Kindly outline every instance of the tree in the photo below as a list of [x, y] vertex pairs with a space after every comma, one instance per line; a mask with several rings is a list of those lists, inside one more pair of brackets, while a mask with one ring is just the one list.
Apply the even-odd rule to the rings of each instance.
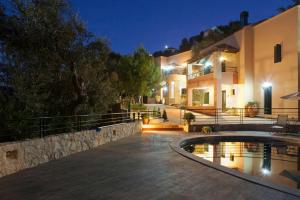
[[300, 0], [290, 0], [291, 2], [291, 4], [286, 7], [281, 7], [276, 10], [280, 13], [285, 11], [298, 5], [300, 5]]
[[94, 112], [104, 112], [109, 109], [109, 105], [117, 99], [117, 95], [113, 89], [109, 74], [106, 66], [110, 51], [107, 42], [101, 39], [94, 37], [91, 33], [87, 31], [83, 23], [73, 11], [65, 0], [12, 0], [7, 3], [0, 4], [0, 61], [4, 66], [2, 70], [7, 72], [6, 76], [8, 80], [6, 86], [12, 92], [2, 89], [0, 90], [1, 116], [7, 116], [1, 119], [1, 123], [6, 124], [5, 120], [23, 118], [27, 118], [41, 116], [46, 116], [82, 114]]
[[137, 98], [141, 96], [149, 96], [153, 91], [153, 89], [157, 89], [161, 80], [160, 68], [155, 65], [154, 58], [142, 47], [138, 47], [135, 51], [133, 55], [125, 56], [122, 59], [121, 64], [119, 68], [119, 78], [123, 95], [130, 98]]
[[190, 50], [192, 46], [187, 38], [183, 38], [185, 39], [182, 39], [179, 49], [179, 51], [183, 52], [186, 51]]

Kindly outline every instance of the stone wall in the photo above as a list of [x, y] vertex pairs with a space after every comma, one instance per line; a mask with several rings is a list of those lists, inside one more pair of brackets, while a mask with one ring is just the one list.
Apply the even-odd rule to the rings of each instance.
[[91, 149], [106, 143], [120, 139], [135, 134], [140, 133], [141, 129], [141, 124], [138, 122], [134, 123], [127, 123], [103, 127], [98, 130], [90, 130], [72, 133], [48, 136], [49, 137], [40, 138], [29, 140], [7, 143], [0, 144], [0, 177], [17, 172], [23, 169], [30, 168], [49, 161], [62, 158], [71, 154]]

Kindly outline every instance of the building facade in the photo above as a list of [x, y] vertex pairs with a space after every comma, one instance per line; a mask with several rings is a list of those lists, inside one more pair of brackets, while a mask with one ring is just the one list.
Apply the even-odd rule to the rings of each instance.
[[[258, 102], [260, 108], [265, 108], [265, 112], [272, 108], [298, 108], [298, 101], [284, 100], [280, 97], [299, 91], [300, 83], [300, 73], [299, 69], [300, 51], [300, 7], [297, 6], [280, 14], [268, 19], [255, 24], [245, 25], [242, 29], [226, 38], [200, 51], [196, 56], [194, 52], [189, 51], [168, 57], [158, 57], [156, 59], [163, 72], [171, 72], [165, 74], [166, 81], [162, 88], [161, 97], [165, 99], [166, 104], [184, 104], [189, 107], [196, 108], [217, 108], [225, 111], [229, 108], [243, 108], [249, 102]], [[175, 73], [177, 68], [187, 71], [181, 74]], [[187, 89], [182, 93], [183, 87]]]
[[168, 57], [157, 57], [155, 60], [157, 65], [160, 66], [161, 72], [165, 80], [161, 84], [161, 89], [159, 97], [162, 103], [169, 105], [186, 105], [186, 101], [187, 97], [186, 93], [187, 69], [187, 65], [192, 56], [192, 51], [188, 51]]

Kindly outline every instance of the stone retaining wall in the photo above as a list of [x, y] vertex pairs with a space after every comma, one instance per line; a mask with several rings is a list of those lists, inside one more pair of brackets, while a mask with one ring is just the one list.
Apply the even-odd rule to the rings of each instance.
[[40, 138], [29, 140], [14, 142], [0, 144], [0, 177], [17, 172], [23, 169], [30, 168], [49, 161], [62, 158], [71, 154], [91, 149], [106, 143], [120, 139], [135, 134], [140, 133], [141, 129], [141, 125], [138, 121], [134, 123], [127, 123], [103, 127], [98, 130], [90, 130], [72, 133], [48, 136], [49, 137]]

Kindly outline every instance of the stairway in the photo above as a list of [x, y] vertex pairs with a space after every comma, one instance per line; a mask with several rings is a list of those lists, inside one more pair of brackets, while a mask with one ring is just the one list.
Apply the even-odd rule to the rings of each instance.
[[148, 125], [143, 125], [142, 129], [143, 133], [145, 131], [183, 131], [184, 129], [182, 125], [170, 124], [150, 124]]

